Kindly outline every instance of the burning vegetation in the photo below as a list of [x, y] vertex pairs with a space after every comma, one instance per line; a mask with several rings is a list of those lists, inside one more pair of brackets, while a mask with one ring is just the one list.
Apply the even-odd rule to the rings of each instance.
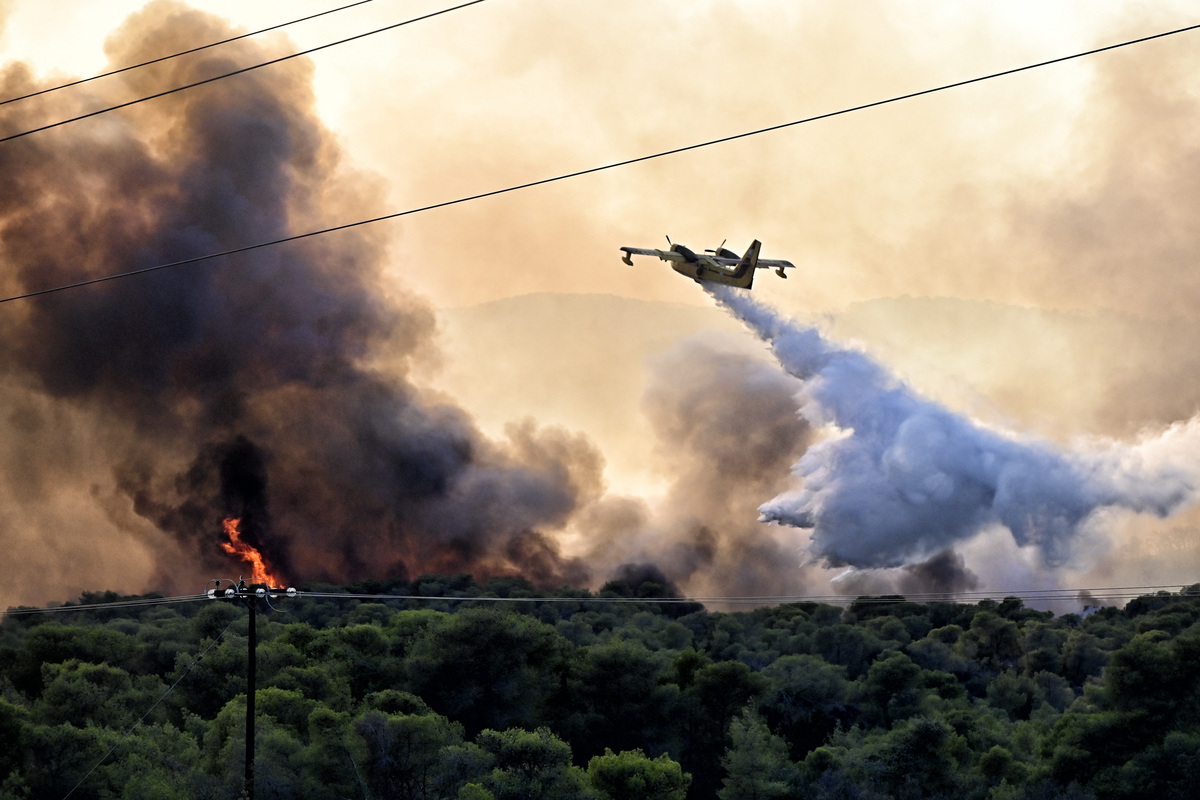
[[220, 543], [223, 550], [249, 565], [251, 569], [250, 583], [257, 584], [264, 584], [269, 587], [281, 587], [284, 581], [269, 570], [262, 554], [253, 546], [242, 540], [239, 525], [240, 520], [236, 518], [226, 518], [222, 523], [224, 532], [230, 541]]

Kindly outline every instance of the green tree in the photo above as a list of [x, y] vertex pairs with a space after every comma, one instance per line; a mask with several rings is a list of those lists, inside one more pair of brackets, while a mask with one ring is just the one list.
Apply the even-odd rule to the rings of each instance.
[[[65, 797], [117, 741], [119, 734], [95, 727], [79, 728], [69, 724], [48, 725], [36, 724], [25, 727], [23, 747], [26, 764], [23, 777], [32, 798]], [[97, 785], [93, 781], [87, 788]]]
[[35, 628], [27, 634], [20, 650], [13, 654], [5, 668], [5, 674], [17, 689], [29, 696], [37, 696], [43, 688], [43, 666], [72, 660], [82, 663], [102, 665], [123, 669], [136, 663], [141, 644], [134, 637], [117, 631], [94, 626], [76, 625], [61, 625], [48, 623]]
[[1108, 653], [1101, 647], [1099, 638], [1088, 631], [1072, 630], [1068, 634], [1062, 650], [1062, 674], [1073, 686], [1081, 687], [1089, 677], [1099, 676], [1108, 660]]
[[1020, 646], [1023, 652], [1020, 660], [1023, 673], [1030, 676], [1038, 672], [1046, 672], [1062, 674], [1064, 665], [1062, 652], [1069, 636], [1069, 631], [1057, 625], [1038, 621], [1030, 621], [1023, 627], [1020, 637]]
[[415, 715], [391, 715], [376, 711], [368, 711], [356, 720], [353, 727], [365, 750], [366, 755], [362, 765], [363, 778], [375, 796], [408, 800], [435, 800], [435, 786], [439, 783], [443, 753], [450, 747], [462, 743], [462, 727], [437, 714]]
[[897, 721], [909, 717], [917, 711], [924, 692], [923, 671], [906, 654], [892, 651], [873, 663], [860, 683], [862, 696], [883, 726], [888, 729]]
[[684, 692], [682, 705], [687, 714], [680, 719], [686, 726], [686, 746], [681, 755], [681, 764], [694, 778], [693, 791], [714, 792], [721, 779], [720, 759], [725, 751], [730, 721], [748, 705], [756, 705], [768, 687], [768, 681], [760, 674], [754, 672], [745, 664], [737, 660], [712, 663], [696, 671], [693, 684]]
[[850, 678], [856, 678], [865, 673], [876, 656], [885, 650], [886, 644], [872, 632], [866, 629], [844, 624], [839, 624], [818, 630], [813, 637], [818, 654], [827, 662], [843, 666], [847, 669]]
[[844, 667], [832, 665], [813, 655], [786, 655], [764, 668], [761, 674], [768, 682], [768, 688], [761, 705], [767, 721], [789, 744], [791, 756], [798, 759], [824, 742], [848, 712], [846, 706], [849, 686]]
[[488, 608], [474, 608], [436, 619], [413, 644], [406, 664], [413, 691], [425, 699], [434, 710], [464, 724], [468, 737], [486, 728], [498, 729], [516, 725], [532, 725], [543, 718], [549, 698], [560, 687], [570, 645], [553, 627], [524, 616]]
[[306, 800], [335, 800], [341, 798], [366, 796], [366, 787], [362, 782], [361, 771], [347, 740], [352, 734], [349, 714], [339, 712], [319, 704], [309, 715], [307, 726], [309, 734], [309, 741], [299, 759], [304, 781], [302, 795]]
[[743, 714], [733, 719], [730, 724], [731, 745], [721, 760], [726, 776], [717, 794], [720, 800], [766, 800], [781, 797], [788, 793], [793, 766], [788, 759], [787, 748], [783, 740], [771, 733], [767, 725], [748, 708]]
[[552, 734], [547, 728], [539, 728], [533, 732], [517, 729], [503, 731], [483, 730], [475, 742], [493, 757], [493, 771], [480, 783], [490, 792], [495, 800], [525, 800], [530, 797], [539, 800], [582, 800], [594, 797], [583, 771], [571, 764], [571, 751], [568, 744]]
[[563, 729], [580, 759], [596, 755], [611, 747], [627, 750], [655, 747], [667, 737], [666, 729], [679, 701], [679, 690], [670, 680], [670, 653], [649, 651], [643, 644], [622, 639], [611, 640], [580, 649], [573, 655], [567, 683], [569, 696], [566, 702], [569, 713], [563, 724]]
[[43, 667], [44, 690], [40, 699], [35, 705], [35, 712], [39, 720], [52, 724], [70, 723], [80, 727], [93, 724], [116, 728], [125, 728], [135, 722], [134, 709], [148, 707], [162, 694], [165, 688], [157, 678], [142, 679], [137, 690], [130, 675], [124, 669], [72, 660], [58, 664], [48, 664]]
[[1023, 720], [1028, 719], [1033, 709], [1038, 686], [1029, 676], [1011, 671], [1004, 671], [995, 677], [989, 684], [986, 691], [987, 701], [992, 707], [1002, 710], [1013, 720]]
[[84, 785], [100, 790], [99, 794], [126, 800], [172, 800], [203, 796], [213, 790], [215, 783], [199, 772], [199, 746], [194, 736], [168, 725], [137, 726], [132, 732], [115, 737], [116, 748], [103, 762], [99, 763]]
[[962, 793], [958, 776], [961, 771], [952, 746], [955, 736], [953, 730], [940, 720], [923, 717], [913, 719], [899, 725], [882, 740], [881, 745], [873, 754], [869, 749], [862, 754], [868, 764], [868, 774], [873, 773], [891, 797], [960, 797]]
[[1141, 711], [1160, 724], [1165, 724], [1196, 692], [1200, 663], [1196, 662], [1198, 640], [1182, 637], [1173, 640], [1160, 630], [1135, 635], [1129, 643], [1113, 654], [1104, 675], [1105, 697], [1114, 709], [1128, 711]]
[[22, 746], [24, 729], [29, 722], [26, 710], [0, 697], [0, 780], [19, 769], [22, 763]]
[[990, 610], [982, 610], [975, 614], [967, 631], [962, 635], [957, 643], [956, 648], [959, 654], [977, 662], [986, 669], [993, 671], [1015, 668], [1021, 655], [1019, 628], [1017, 624]]
[[692, 776], [683, 772], [679, 764], [664, 754], [652, 760], [640, 750], [625, 751], [617, 754], [606, 748], [605, 754], [589, 759], [587, 773], [589, 782], [601, 800], [684, 800]]

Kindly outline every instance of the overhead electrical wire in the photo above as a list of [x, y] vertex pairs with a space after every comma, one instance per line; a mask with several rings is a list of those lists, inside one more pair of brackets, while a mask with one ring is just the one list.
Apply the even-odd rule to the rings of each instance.
[[239, 35], [171, 54], [66, 83], [43, 89], [23, 95], [0, 100], [0, 106], [22, 101], [86, 83], [166, 61], [244, 39], [331, 14], [374, 1], [375, 0], [358, 0], [349, 4]]
[[1200, 597], [1200, 593], [1188, 591], [1190, 583], [1152, 586], [1085, 588], [952, 591], [907, 593], [876, 596], [854, 594], [662, 597], [586, 596], [511, 597], [467, 595], [371, 594], [302, 591], [296, 596], [312, 599], [339, 599], [394, 601], [482, 602], [503, 604], [560, 603], [604, 604], [647, 604], [656, 605], [705, 604], [756, 605], [802, 603], [819, 603], [828, 605], [918, 603], [948, 602], [953, 603], [968, 603], [1013, 597], [1024, 600], [1077, 600], [1082, 596], [1094, 599], [1132, 599], [1154, 592], [1176, 591], [1176, 596]]
[[775, 125], [572, 172], [371, 218], [189, 258], [1, 298], [0, 303], [4, 303], [41, 296], [105, 282], [192, 264], [372, 224], [584, 176], [801, 125], [861, 111], [1052, 65], [1199, 29], [1197, 24], [1035, 63], [845, 108]]
[[484, 2], [486, 0], [470, 0], [464, 3], [352, 36], [347, 38], [301, 51], [160, 92], [63, 120], [9, 135], [0, 137], [0, 144], [79, 121], [208, 84], [329, 48], [364, 38], [369, 36], [442, 15]]
[[203, 594], [168, 597], [149, 597], [107, 602], [90, 604], [71, 604], [59, 606], [43, 607], [20, 607], [10, 608], [2, 613], [6, 616], [19, 616], [39, 614], [67, 613], [85, 611], [120, 609], [187, 602], [197, 602], [208, 598]]
[[[851, 594], [821, 594], [667, 597], [577, 596], [508, 597], [473, 595], [378, 594], [345, 592], [299, 591], [294, 595], [286, 595], [286, 599], [326, 599], [368, 601], [470, 602], [526, 604], [540, 603], [625, 604], [673, 605], [692, 604], [768, 605], [773, 604], [816, 603], [831, 605], [917, 603], [975, 603], [985, 600], [1015, 598], [1031, 601], [1094, 599], [1098, 601], [1130, 599], [1162, 593], [1175, 597], [1200, 597], [1200, 591], [1192, 591], [1198, 584], [1170, 584], [1164, 585], [1108, 587], [914, 592], [877, 595]], [[93, 604], [77, 604], [37, 608], [21, 607], [7, 609], [5, 615], [12, 616], [68, 612], [79, 612], [225, 599], [222, 595], [200, 594], [170, 597], [152, 597]]]

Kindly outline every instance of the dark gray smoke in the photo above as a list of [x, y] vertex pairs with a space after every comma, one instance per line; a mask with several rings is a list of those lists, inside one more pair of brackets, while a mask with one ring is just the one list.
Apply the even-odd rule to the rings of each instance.
[[1193, 501], [1200, 482], [1200, 462], [1194, 452], [1200, 425], [1195, 419], [1131, 446], [1109, 441], [1084, 442], [1068, 451], [1045, 441], [992, 431], [912, 392], [864, 354], [827, 343], [816, 330], [789, 321], [743, 294], [718, 285], [708, 290], [768, 344], [786, 371], [805, 382], [800, 398], [805, 419], [837, 432], [808, 450], [794, 468], [804, 485], [762, 505], [763, 520], [812, 529], [810, 551], [825, 564], [873, 568], [902, 566], [924, 561], [996, 524], [1008, 528], [1018, 545], [1036, 547], [1047, 564], [1063, 564], [1079, 531], [1106, 508], [1166, 515]]
[[963, 558], [952, 550], [944, 550], [926, 561], [901, 568], [898, 588], [901, 593], [915, 593], [926, 592], [950, 595], [979, 589], [978, 577], [967, 567]]
[[979, 578], [966, 564], [965, 559], [953, 550], [948, 549], [934, 555], [927, 560], [890, 569], [855, 570], [844, 573], [834, 581], [839, 593], [847, 595], [924, 595], [931, 594], [953, 596], [981, 588]]
[[[579, 581], [587, 576], [546, 534], [598, 491], [602, 461], [588, 441], [561, 431], [515, 426], [506, 442], [488, 441], [458, 408], [425, 400], [401, 373], [409, 357], [427, 344], [434, 330], [430, 309], [382, 280], [388, 229], [352, 231], [0, 306], [0, 386], [16, 404], [6, 422], [32, 455], [22, 479], [34, 489], [75, 482], [119, 529], [141, 536], [160, 558], [161, 585], [192, 587], [216, 567], [237, 568], [217, 548], [223, 516], [242, 516], [245, 536], [289, 579], [344, 580], [429, 571], [471, 571], [478, 575], [520, 573], [542, 582]], [[10, 295], [216, 252], [379, 213], [373, 183], [342, 168], [334, 138], [314, 116], [309, 63], [293, 61], [0, 146], [0, 290]], [[278, 56], [269, 45], [246, 41], [109, 80], [105, 88], [76, 90], [76, 108], [30, 101], [4, 114], [0, 130], [10, 133], [60, 117]], [[155, 2], [129, 20], [108, 42], [111, 63], [121, 65], [230, 35], [221, 21], [172, 2]], [[23, 64], [0, 71], [0, 96], [14, 96], [37, 88]], [[37, 491], [21, 491], [24, 502], [37, 503]], [[0, 537], [15, 531], [0, 518]]]

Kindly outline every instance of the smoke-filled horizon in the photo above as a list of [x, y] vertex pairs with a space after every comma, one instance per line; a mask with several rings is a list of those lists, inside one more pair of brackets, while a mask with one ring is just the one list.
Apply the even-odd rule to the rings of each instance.
[[1045, 566], [1059, 567], [1070, 562], [1075, 541], [1104, 511], [1119, 510], [1165, 517], [1195, 502], [1200, 485], [1200, 419], [1193, 419], [1132, 444], [1096, 439], [1065, 448], [1046, 440], [991, 429], [919, 395], [862, 352], [830, 343], [815, 328], [790, 321], [743, 291], [708, 283], [704, 288], [771, 348], [781, 367], [804, 384], [797, 397], [801, 414], [811, 426], [828, 430], [828, 437], [808, 448], [792, 469], [804, 484], [762, 503], [761, 520], [812, 530], [808, 551], [826, 566], [877, 569], [911, 565], [949, 551], [996, 525], [1006, 528], [1019, 548], [1034, 547]]
[[[695, 595], [771, 595], [1190, 583], [1200, 563], [1195, 506], [1158, 518], [1191, 491], [1189, 475], [1170, 472], [1195, 425], [1154, 436], [1199, 408], [1196, 270], [1195, 37], [1186, 35], [596, 175], [209, 263], [7, 305], [0, 317], [0, 548], [20, 567], [0, 591], [0, 603], [54, 601], [93, 589], [192, 591], [240, 569], [217, 545], [228, 514], [291, 580], [352, 580], [436, 570], [599, 585], [612, 576], [656, 575]], [[386, 214], [876, 100], [1193, 23], [1189, 5], [1052, 1], [1023, 4], [798, 4], [772, 0], [619, 0], [599, 4], [512, 0], [489, 3], [0, 146], [0, 288], [8, 295]], [[828, 438], [827, 418], [798, 417], [795, 394], [821, 385], [786, 374], [692, 285], [661, 264], [621, 265], [617, 246], [652, 246], [666, 234], [697, 249], [762, 239], [765, 252], [797, 263], [789, 281], [761, 280], [754, 296], [800, 318], [831, 315], [825, 355], [860, 341], [879, 368], [834, 358], [876, 404], [844, 412], [909, 414], [874, 442], [896, 462], [843, 483], [820, 471], [796, 477], [789, 467], [877, 451]], [[152, 2], [0, 1], [0, 89], [7, 97], [324, 9], [318, 0]], [[2, 108], [0, 131], [18, 131], [438, 9], [433, 0], [371, 3], [274, 34]], [[835, 531], [836, 508], [883, 543], [876, 553]], [[760, 524], [758, 507], [776, 497], [785, 511], [816, 527]], [[875, 491], [884, 480], [878, 528], [850, 490]], [[928, 527], [895, 511], [924, 496]], [[469, 326], [446, 323], [453, 313], [491, 303]], [[936, 457], [912, 445], [941, 437], [950, 450]], [[936, 413], [902, 385], [939, 400]], [[852, 560], [876, 565], [836, 578]], [[963, 440], [995, 458], [953, 450]]]

